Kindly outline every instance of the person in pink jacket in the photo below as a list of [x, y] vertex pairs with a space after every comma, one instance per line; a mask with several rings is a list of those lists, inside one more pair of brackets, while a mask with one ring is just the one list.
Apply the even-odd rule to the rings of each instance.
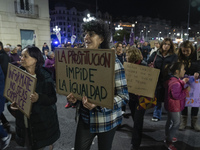
[[181, 112], [184, 108], [185, 106], [185, 102], [186, 96], [188, 93], [190, 89], [190, 87], [184, 88], [185, 83], [189, 81], [189, 79], [188, 78], [184, 78], [182, 81], [180, 78], [183, 78], [185, 73], [184, 64], [180, 62], [176, 62], [171, 65], [168, 65], [165, 70], [165, 74], [169, 75], [168, 76], [168, 80], [165, 83], [165, 97], [164, 106], [165, 108], [168, 112], [168, 116], [167, 121], [165, 127], [165, 133], [166, 137], [165, 142], [166, 147], [171, 150], [176, 150], [176, 149], [172, 143], [177, 141], [177, 138], [174, 137], [179, 127], [180, 123], [181, 116]]

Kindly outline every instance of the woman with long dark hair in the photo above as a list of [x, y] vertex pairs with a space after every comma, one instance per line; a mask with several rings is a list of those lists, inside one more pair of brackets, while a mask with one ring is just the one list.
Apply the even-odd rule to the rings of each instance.
[[[185, 42], [181, 43], [178, 54], [178, 59], [179, 61], [184, 63], [185, 64], [185, 68], [186, 72], [185, 74], [189, 76], [194, 76], [194, 80], [195, 79], [199, 78], [200, 68], [200, 61], [197, 60], [197, 57], [196, 52], [194, 47], [190, 41], [183, 41]], [[197, 125], [197, 121], [198, 117], [199, 107], [192, 107], [191, 110], [191, 127], [196, 131], [200, 131], [200, 127]], [[181, 123], [179, 130], [185, 130], [186, 124], [187, 126], [188, 111], [188, 107], [185, 107], [183, 111], [182, 110]]]
[[159, 78], [157, 84], [155, 95], [157, 98], [157, 104], [154, 109], [152, 121], [154, 121], [156, 122], [160, 120], [162, 115], [162, 102], [164, 102], [164, 99], [165, 89], [163, 85], [164, 85], [164, 69], [166, 65], [171, 63], [177, 61], [177, 55], [175, 54], [174, 45], [171, 39], [170, 38], [166, 38], [161, 42], [160, 47], [160, 48], [150, 56], [147, 63], [149, 64], [154, 61], [155, 56], [156, 58], [154, 63], [154, 67], [160, 70], [160, 73]]

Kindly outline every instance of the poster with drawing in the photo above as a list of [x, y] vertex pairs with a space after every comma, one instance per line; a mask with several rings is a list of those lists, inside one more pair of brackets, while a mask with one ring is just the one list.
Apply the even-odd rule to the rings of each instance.
[[189, 95], [187, 95], [186, 100], [185, 106], [188, 107], [200, 107], [200, 91], [199, 93], [200, 87], [200, 79], [194, 80], [195, 79], [191, 80], [191, 79], [195, 77], [192, 76], [189, 76], [190, 80], [189, 80], [190, 82], [185, 85], [185, 87], [190, 86], [191, 90], [190, 88]]

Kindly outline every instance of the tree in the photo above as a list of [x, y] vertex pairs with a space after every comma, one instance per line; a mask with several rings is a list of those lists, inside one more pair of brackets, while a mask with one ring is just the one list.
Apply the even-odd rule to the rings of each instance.
[[126, 39], [126, 42], [129, 41], [130, 34], [125, 30], [123, 29], [124, 30], [120, 30], [116, 31], [113, 37], [114, 41], [121, 41], [121, 43], [124, 39], [124, 35]]

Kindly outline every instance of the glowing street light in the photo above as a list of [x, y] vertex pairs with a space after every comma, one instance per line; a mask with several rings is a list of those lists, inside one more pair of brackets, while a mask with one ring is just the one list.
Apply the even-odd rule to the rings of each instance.
[[57, 32], [61, 32], [59, 31], [62, 29], [58, 28], [58, 26], [55, 26], [55, 28], [53, 28], [53, 31], [57, 33]]
[[123, 30], [123, 27], [120, 27], [120, 25], [117, 26], [119, 27], [115, 27], [115, 30]]
[[53, 28], [54, 33], [55, 32], [58, 39], [61, 44], [61, 36], [60, 31], [61, 29], [57, 27], [59, 26], [55, 26], [55, 28]]
[[162, 34], [161, 30], [158, 34], [158, 40], [162, 39], [160, 37], [161, 32]]
[[143, 29], [142, 31], [141, 29], [140, 34], [140, 40], [142, 40]]
[[87, 14], [87, 19], [85, 16], [83, 19], [84, 22], [88, 22], [96, 19], [95, 17], [91, 17], [90, 14]]

